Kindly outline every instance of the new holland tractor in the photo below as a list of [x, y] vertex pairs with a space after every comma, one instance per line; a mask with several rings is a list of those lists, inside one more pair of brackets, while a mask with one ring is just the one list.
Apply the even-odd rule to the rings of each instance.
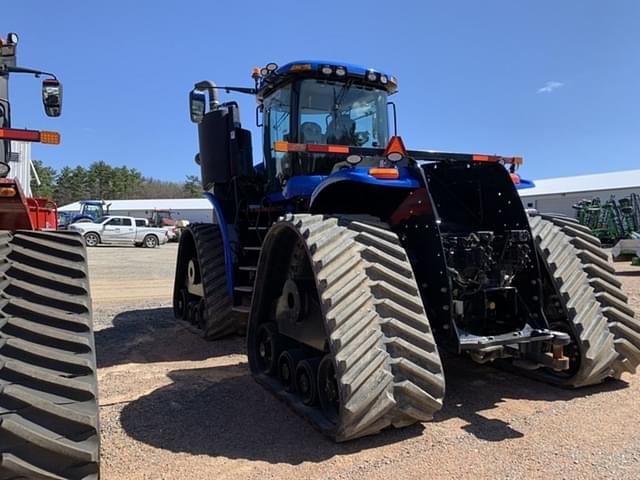
[[11, 140], [59, 144], [59, 133], [11, 128], [8, 80], [14, 74], [31, 74], [48, 77], [43, 82], [42, 96], [46, 115], [56, 117], [61, 113], [62, 86], [52, 74], [16, 65], [17, 35], [9, 32], [6, 39], [0, 38], [0, 478], [79, 479], [97, 478], [99, 473], [99, 435], [95, 352], [86, 250], [82, 237], [74, 233], [42, 229], [45, 224], [39, 221], [41, 213], [24, 194], [19, 181], [10, 177], [11, 167], [21, 161], [11, 150]]
[[[253, 71], [255, 87], [219, 87], [211, 81], [199, 82], [190, 94], [191, 119], [198, 124], [199, 152], [196, 156], [206, 196], [214, 206], [214, 222], [189, 225], [180, 241], [173, 298], [175, 315], [198, 326], [205, 338], [216, 339], [246, 330], [249, 367], [256, 380], [330, 438], [343, 441], [430, 419], [443, 404], [445, 381], [439, 350], [465, 355], [479, 363], [495, 362], [517, 372], [565, 387], [583, 387], [635, 370], [640, 360], [640, 329], [607, 256], [589, 230], [568, 218], [525, 211], [516, 190], [518, 157], [407, 150], [397, 134], [395, 108], [388, 98], [397, 91], [397, 79], [383, 72], [348, 64], [299, 60], [279, 67], [274, 63]], [[241, 126], [238, 103], [219, 101], [218, 90], [254, 94], [258, 100], [257, 122], [262, 124], [264, 162], [254, 165], [250, 132]]]

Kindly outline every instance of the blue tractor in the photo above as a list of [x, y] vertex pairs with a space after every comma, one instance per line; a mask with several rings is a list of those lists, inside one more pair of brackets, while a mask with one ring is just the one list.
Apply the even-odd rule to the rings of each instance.
[[59, 212], [58, 225], [60, 229], [67, 229], [72, 223], [83, 222], [94, 222], [103, 217], [109, 214], [109, 208], [110, 204], [108, 204], [102, 200], [85, 200], [79, 202], [80, 206], [80, 211], [70, 212]]
[[[201, 169], [202, 183], [216, 215], [211, 224], [190, 224], [180, 240], [173, 297], [175, 316], [198, 326], [205, 338], [214, 339], [246, 331], [249, 366], [256, 380], [329, 437], [343, 441], [430, 419], [441, 407], [446, 387], [439, 351], [465, 355], [479, 363], [491, 362], [560, 386], [581, 387], [634, 371], [640, 360], [640, 328], [597, 238], [573, 219], [524, 210], [515, 185], [526, 185], [514, 171], [523, 162], [519, 157], [409, 150], [396, 132], [395, 106], [388, 100], [397, 90], [397, 79], [378, 70], [335, 62], [297, 61], [280, 67], [272, 63], [253, 71], [254, 87], [219, 87], [211, 81], [199, 82], [190, 94], [191, 119], [198, 125], [199, 151], [195, 158]], [[256, 95], [262, 125], [264, 162], [254, 166], [250, 131], [242, 128], [238, 103], [219, 101], [218, 90]]]

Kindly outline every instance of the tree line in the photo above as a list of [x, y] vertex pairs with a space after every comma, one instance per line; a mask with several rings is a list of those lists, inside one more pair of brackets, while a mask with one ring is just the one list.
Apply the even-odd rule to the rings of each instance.
[[40, 182], [39, 186], [34, 175], [31, 180], [31, 188], [34, 197], [46, 197], [52, 199], [59, 205], [63, 205], [81, 200], [92, 199], [107, 199], [111, 200], [126, 199], [167, 198], [192, 198], [201, 196], [202, 189], [199, 177], [191, 175], [186, 176], [185, 182], [164, 181], [145, 176], [135, 168], [119, 167], [114, 167], [103, 161], [96, 161], [87, 168], [81, 166], [73, 167], [65, 167], [58, 171], [38, 160], [33, 160]]

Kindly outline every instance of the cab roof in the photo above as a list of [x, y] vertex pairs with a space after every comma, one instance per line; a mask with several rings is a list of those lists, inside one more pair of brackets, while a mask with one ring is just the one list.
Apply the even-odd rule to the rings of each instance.
[[275, 89], [294, 78], [317, 78], [338, 81], [345, 81], [349, 79], [386, 91], [390, 94], [397, 92], [397, 79], [393, 76], [374, 68], [367, 67], [344, 62], [327, 60], [297, 60], [278, 67], [267, 72], [266, 68], [261, 69], [262, 75], [259, 80], [258, 97], [263, 98]]

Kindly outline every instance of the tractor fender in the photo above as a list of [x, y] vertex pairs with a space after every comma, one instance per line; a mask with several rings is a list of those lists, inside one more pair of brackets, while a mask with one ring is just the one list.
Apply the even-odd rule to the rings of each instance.
[[407, 196], [412, 191], [422, 187], [422, 182], [412, 174], [407, 167], [399, 167], [399, 179], [381, 179], [370, 176], [367, 168], [356, 168], [342, 170], [333, 174], [318, 184], [311, 195], [310, 204], [310, 213], [347, 213], [370, 214], [383, 218], [387, 218]]
[[204, 192], [203, 194], [213, 206], [215, 220], [219, 226], [223, 244], [225, 265], [226, 279], [227, 288], [229, 296], [233, 297], [233, 287], [234, 283], [233, 278], [233, 271], [234, 267], [233, 260], [233, 254], [230, 241], [230, 234], [227, 223], [224, 217], [221, 204], [212, 192]]

